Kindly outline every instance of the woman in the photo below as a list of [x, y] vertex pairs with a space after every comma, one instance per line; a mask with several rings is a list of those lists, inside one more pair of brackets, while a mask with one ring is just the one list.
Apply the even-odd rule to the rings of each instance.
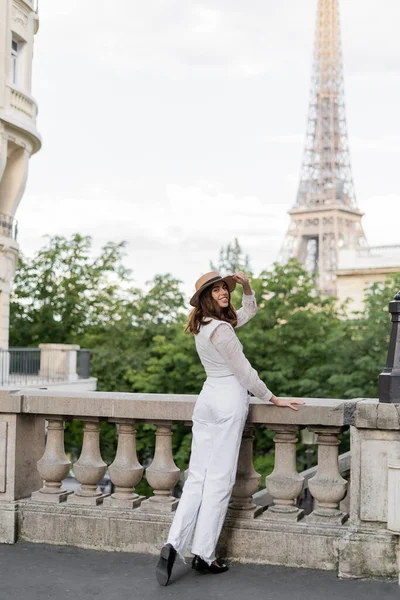
[[[208, 376], [196, 403], [193, 415], [193, 437], [188, 477], [171, 527], [166, 545], [162, 548], [156, 572], [158, 582], [162, 585], [168, 585], [177, 552], [183, 558], [192, 538], [193, 567], [200, 572], [218, 574], [228, 570], [228, 566], [215, 557], [215, 549], [222, 528], [235, 479], [242, 434], [248, 412], [249, 398], [248, 391], [260, 399], [297, 410], [296, 406], [304, 401], [276, 398], [259, 377], [243, 353], [242, 346], [235, 333], [235, 329], [249, 321], [257, 312], [256, 300], [246, 275], [241, 272], [223, 278], [215, 271], [202, 276], [195, 284], [196, 291], [190, 301], [193, 308], [185, 330], [195, 335], [196, 350]], [[237, 283], [243, 287], [242, 307], [236, 312], [229, 298]]]

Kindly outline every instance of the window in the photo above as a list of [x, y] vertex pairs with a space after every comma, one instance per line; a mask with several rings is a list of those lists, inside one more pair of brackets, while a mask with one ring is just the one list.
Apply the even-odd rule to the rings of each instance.
[[18, 56], [19, 46], [18, 42], [14, 39], [12, 39], [11, 50], [11, 80], [13, 84], [17, 84], [17, 70]]

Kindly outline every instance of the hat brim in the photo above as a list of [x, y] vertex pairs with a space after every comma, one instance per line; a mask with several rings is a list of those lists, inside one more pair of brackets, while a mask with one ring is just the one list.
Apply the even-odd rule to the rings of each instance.
[[202, 292], [211, 286], [212, 286], [221, 281], [225, 282], [228, 287], [230, 294], [234, 290], [236, 286], [236, 282], [232, 276], [226, 276], [219, 279], [208, 282], [199, 288], [195, 293], [190, 300], [190, 306], [197, 307], [199, 303], [199, 298]]

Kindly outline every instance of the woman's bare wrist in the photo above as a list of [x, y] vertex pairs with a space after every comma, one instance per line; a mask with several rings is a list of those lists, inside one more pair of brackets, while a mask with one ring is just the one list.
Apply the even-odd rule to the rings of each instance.
[[253, 294], [250, 284], [248, 282], [244, 284], [243, 285], [243, 293], [248, 296], [249, 296]]

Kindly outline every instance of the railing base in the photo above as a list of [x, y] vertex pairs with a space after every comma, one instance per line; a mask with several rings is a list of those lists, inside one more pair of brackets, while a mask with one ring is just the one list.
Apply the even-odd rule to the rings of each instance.
[[136, 498], [126, 499], [116, 498], [112, 495], [106, 498], [105, 498], [103, 503], [105, 507], [110, 508], [134, 509], [140, 507], [141, 503], [147, 498], [144, 496], [137, 496]]
[[269, 507], [264, 513], [262, 518], [267, 521], [282, 521], [297, 522], [301, 520], [304, 516], [304, 510], [294, 507], [290, 510], [286, 509], [285, 510], [275, 507]]
[[102, 504], [104, 499], [111, 494], [102, 494], [98, 496], [82, 496], [74, 493], [67, 498], [67, 503], [69, 504], [89, 506], [97, 506]]
[[335, 514], [319, 514], [315, 511], [307, 516], [305, 520], [309, 523], [327, 524], [327, 525], [331, 524], [340, 525], [344, 524], [349, 519], [349, 515], [338, 510]]
[[58, 493], [45, 493], [40, 490], [32, 493], [31, 498], [33, 501], [46, 502], [54, 504], [58, 504], [62, 502], [65, 502], [70, 495], [73, 494], [73, 491], [64, 490]]
[[2, 502], [0, 505], [0, 543], [11, 544], [16, 543], [18, 534], [19, 508], [18, 502]]
[[238, 509], [240, 508], [228, 508], [228, 517], [234, 520], [250, 519], [254, 519], [261, 515], [263, 511], [263, 507], [254, 505], [254, 506], [246, 508]]
[[175, 511], [179, 503], [179, 499], [171, 499], [171, 501], [162, 502], [160, 501], [156, 501], [151, 498], [142, 502], [139, 510], [144, 512], [151, 513], [161, 513], [165, 514], [171, 513]]
[[[293, 567], [333, 570], [343, 577], [398, 577], [396, 548], [397, 536], [384, 531], [372, 531], [352, 532], [347, 525], [329, 525], [308, 524], [303, 520], [299, 522], [266, 521], [261, 517], [253, 520], [238, 521], [227, 518], [217, 549], [218, 556], [245, 563], [272, 564]], [[27, 541], [40, 543], [72, 546], [105, 551], [140, 552], [157, 555], [167, 538], [173, 514], [147, 514], [140, 509], [130, 510], [119, 509], [113, 510], [103, 505], [94, 507], [65, 504], [53, 504], [25, 501], [19, 503], [18, 518], [21, 538]], [[4, 518], [0, 505], [0, 517]]]

